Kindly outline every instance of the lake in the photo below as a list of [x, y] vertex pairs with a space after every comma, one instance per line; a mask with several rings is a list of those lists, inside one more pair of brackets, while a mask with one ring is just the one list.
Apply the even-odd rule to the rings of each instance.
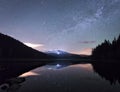
[[[12, 82], [11, 85], [6, 84], [8, 83], [3, 83], [1, 86], [0, 92], [91, 92], [120, 92], [120, 86], [119, 81], [120, 79], [119, 64], [113, 63], [115, 64], [101, 63], [99, 64], [95, 63], [91, 64], [89, 63], [70, 65], [68, 67], [68, 63], [67, 65], [63, 63], [62, 64], [57, 63], [51, 64], [40, 67], [38, 67], [22, 74], [23, 73], [19, 74], [19, 77], [15, 80], [24, 79], [24, 81], [22, 82]], [[14, 81], [14, 80], [15, 79], [11, 80]]]

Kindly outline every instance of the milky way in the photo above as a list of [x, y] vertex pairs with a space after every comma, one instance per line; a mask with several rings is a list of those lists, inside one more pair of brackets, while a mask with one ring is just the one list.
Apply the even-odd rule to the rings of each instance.
[[0, 0], [0, 32], [6, 34], [7, 34], [25, 43], [38, 44], [41, 46], [36, 48], [39, 50], [44, 51], [48, 50], [59, 49], [75, 53], [79, 53], [79, 54], [83, 52], [90, 54], [91, 48], [93, 48], [100, 43], [106, 39], [113, 40], [113, 38], [118, 36], [120, 33], [120, 0]]

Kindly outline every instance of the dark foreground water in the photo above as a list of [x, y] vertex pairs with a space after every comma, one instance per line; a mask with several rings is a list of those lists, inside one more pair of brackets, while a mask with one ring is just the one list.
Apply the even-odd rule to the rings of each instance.
[[[110, 64], [106, 63], [95, 64], [97, 63], [91, 64], [80, 64], [72, 65], [65, 67], [65, 65], [56, 63], [56, 64], [47, 65], [45, 66], [39, 67], [28, 72], [21, 74], [20, 75], [18, 78], [13, 78], [4, 83], [4, 82], [2, 83], [0, 87], [1, 87], [0, 92], [120, 92], [120, 86], [119, 82], [120, 78], [120, 64], [114, 63]], [[12, 71], [11, 73], [13, 73]], [[17, 72], [16, 74], [18, 74]]]

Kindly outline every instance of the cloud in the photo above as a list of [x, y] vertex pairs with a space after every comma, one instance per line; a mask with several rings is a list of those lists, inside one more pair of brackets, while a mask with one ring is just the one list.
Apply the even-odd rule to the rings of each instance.
[[30, 43], [26, 43], [26, 41], [24, 44], [30, 47], [34, 48], [43, 47], [45, 45], [41, 44]]
[[96, 41], [82, 41], [79, 43], [85, 44], [89, 44], [96, 43]]

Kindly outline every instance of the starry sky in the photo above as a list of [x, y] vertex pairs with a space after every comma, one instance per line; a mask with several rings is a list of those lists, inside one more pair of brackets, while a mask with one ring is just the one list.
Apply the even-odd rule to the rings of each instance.
[[104, 41], [104, 39], [107, 39], [111, 41], [120, 34], [120, 0], [0, 0], [0, 32], [11, 36], [27, 45], [31, 46], [36, 49], [42, 51], [54, 50], [58, 49], [74, 53], [81, 54], [91, 54], [91, 50], [95, 47], [100, 43]]

